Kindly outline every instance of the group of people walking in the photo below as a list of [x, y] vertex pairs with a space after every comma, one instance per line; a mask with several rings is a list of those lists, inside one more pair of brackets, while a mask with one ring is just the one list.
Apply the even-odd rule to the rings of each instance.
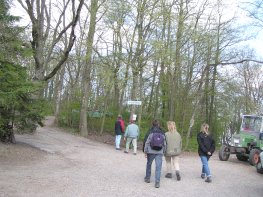
[[139, 127], [136, 125], [134, 120], [130, 120], [129, 125], [125, 128], [124, 121], [121, 116], [122, 115], [119, 115], [116, 122], [115, 123], [115, 135], [116, 133], [115, 142], [116, 150], [121, 150], [120, 146], [122, 135], [124, 135], [125, 149], [124, 153], [128, 153], [129, 152], [130, 144], [134, 145], [133, 146], [133, 154], [136, 155], [137, 153], [137, 141], [139, 134]]
[[[161, 128], [158, 120], [154, 120], [151, 127], [144, 137], [143, 146], [143, 151], [147, 159], [146, 168], [146, 174], [143, 180], [147, 183], [151, 183], [151, 167], [154, 160], [155, 160], [155, 187], [158, 188], [160, 187], [160, 182], [163, 156], [165, 157], [167, 172], [165, 176], [167, 178], [172, 178], [174, 174], [176, 178], [179, 182], [181, 178], [179, 162], [179, 156], [182, 151], [182, 140], [181, 136], [177, 130], [176, 125], [174, 121], [167, 121], [167, 127], [168, 131], [166, 132]], [[201, 125], [201, 129], [197, 136], [198, 148], [198, 153], [202, 163], [201, 178], [208, 182], [208, 183], [212, 182], [211, 174], [208, 163], [209, 159], [212, 155], [215, 150], [215, 143], [208, 131], [209, 125], [205, 123]], [[134, 120], [131, 120], [129, 124], [125, 130], [123, 122], [123, 129], [121, 125], [123, 120], [119, 115], [115, 125], [115, 129], [116, 137], [115, 142], [116, 146], [116, 150], [120, 150], [120, 140], [123, 132], [124, 134], [125, 149], [124, 153], [128, 153], [131, 142], [133, 146], [133, 154], [136, 155], [137, 151], [137, 139], [139, 135], [139, 127], [136, 125]], [[118, 130], [121, 128], [122, 130]]]

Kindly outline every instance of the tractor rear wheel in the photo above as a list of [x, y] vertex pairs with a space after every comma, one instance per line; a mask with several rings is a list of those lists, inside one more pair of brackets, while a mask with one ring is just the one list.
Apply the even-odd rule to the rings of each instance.
[[219, 159], [222, 161], [227, 161], [229, 159], [230, 153], [228, 146], [223, 144], [220, 148], [219, 153]]
[[254, 166], [259, 162], [259, 158], [260, 150], [256, 149], [252, 149], [250, 152], [249, 157], [249, 163]]

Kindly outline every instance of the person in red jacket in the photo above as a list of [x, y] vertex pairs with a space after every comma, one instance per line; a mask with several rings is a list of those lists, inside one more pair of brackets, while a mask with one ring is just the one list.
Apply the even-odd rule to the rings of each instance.
[[116, 133], [115, 142], [116, 150], [121, 150], [120, 145], [121, 140], [123, 132], [124, 132], [124, 122], [121, 116], [122, 115], [118, 115], [118, 117], [115, 123], [115, 135]]
[[118, 116], [120, 117], [121, 129], [122, 133], [126, 132], [125, 131], [125, 125], [124, 121], [120, 115]]

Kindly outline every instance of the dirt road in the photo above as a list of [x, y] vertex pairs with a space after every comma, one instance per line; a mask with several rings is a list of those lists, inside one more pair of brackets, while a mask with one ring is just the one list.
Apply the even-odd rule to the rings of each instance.
[[161, 188], [154, 188], [154, 173], [152, 176], [151, 183], [147, 184], [143, 180], [145, 172], [146, 159], [141, 151], [136, 156], [132, 154], [124, 154], [123, 151], [115, 151], [114, 146], [96, 142], [76, 136], [71, 135], [62, 131], [58, 128], [52, 127], [51, 122], [52, 119], [48, 119], [45, 127], [39, 128], [34, 135], [17, 135], [15, 139], [19, 142], [15, 145], [8, 145], [0, 144], [0, 197], [23, 197], [54, 196], [73, 197], [78, 196], [82, 197], [121, 196], [133, 197], [140, 196], [173, 196], [188, 197], [193, 196], [204, 197], [208, 196], [223, 197], [227, 196], [236, 197], [263, 197], [263, 175], [257, 174], [255, 168], [246, 163], [240, 162], [233, 156], [226, 162], [219, 161], [216, 153], [210, 160], [210, 166], [213, 176], [213, 182], [209, 184], [203, 181], [200, 177], [200, 172], [201, 164], [197, 154], [191, 153], [185, 153], [180, 156], [180, 160], [182, 179], [179, 183], [175, 178], [169, 179], [164, 178], [165, 170], [165, 162], [163, 162], [163, 171], [161, 181]]

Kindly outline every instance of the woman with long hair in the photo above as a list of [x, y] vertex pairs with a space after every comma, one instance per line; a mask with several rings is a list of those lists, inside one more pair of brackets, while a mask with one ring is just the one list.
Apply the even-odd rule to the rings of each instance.
[[176, 125], [174, 121], [168, 121], [167, 124], [168, 132], [165, 133], [167, 146], [165, 153], [165, 157], [167, 169], [167, 174], [164, 176], [167, 178], [172, 178], [172, 171], [175, 170], [175, 174], [178, 181], [180, 181], [181, 180], [179, 162], [179, 156], [181, 153], [182, 145], [182, 141], [181, 136], [177, 131]]
[[201, 131], [199, 132], [197, 136], [198, 148], [198, 153], [200, 157], [202, 164], [202, 169], [201, 178], [204, 179], [206, 178], [205, 182], [209, 182], [208, 183], [212, 182], [211, 174], [210, 169], [208, 163], [209, 159], [212, 155], [215, 150], [215, 143], [213, 139], [209, 133], [209, 125], [205, 123], [203, 123], [201, 127]]

